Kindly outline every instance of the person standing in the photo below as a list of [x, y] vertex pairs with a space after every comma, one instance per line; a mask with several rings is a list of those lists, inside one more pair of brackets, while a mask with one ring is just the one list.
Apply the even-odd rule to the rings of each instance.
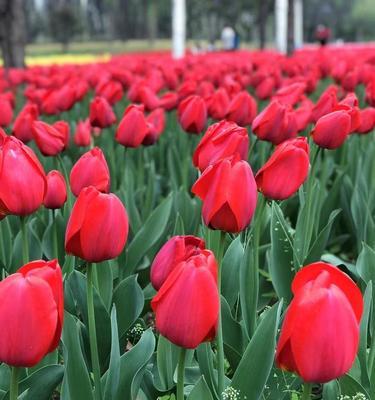
[[223, 29], [221, 34], [221, 38], [223, 50], [228, 51], [230, 51], [234, 49], [235, 41], [235, 32], [233, 28], [228, 25], [225, 25]]

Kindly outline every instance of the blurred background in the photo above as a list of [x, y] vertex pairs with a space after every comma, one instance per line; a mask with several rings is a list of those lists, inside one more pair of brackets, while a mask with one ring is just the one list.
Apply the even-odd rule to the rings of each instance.
[[[104, 55], [133, 51], [166, 50], [171, 48], [173, 6], [174, 0], [0, 0], [0, 35], [2, 54], [6, 64], [10, 66], [22, 66], [24, 61], [23, 54], [24, 50], [29, 61], [47, 59], [57, 54], [62, 54], [89, 58], [93, 55]], [[185, 0], [186, 40], [186, 48], [191, 49], [203, 48], [209, 44], [218, 47], [223, 27], [229, 24], [235, 29], [241, 39], [240, 48], [261, 48], [274, 46], [278, 0]], [[320, 23], [330, 28], [330, 41], [366, 41], [375, 39], [375, 0], [297, 0], [302, 4], [303, 10], [301, 25], [304, 43], [314, 42], [316, 38], [316, 28]], [[278, 3], [292, 3], [296, 0], [285, 0]]]

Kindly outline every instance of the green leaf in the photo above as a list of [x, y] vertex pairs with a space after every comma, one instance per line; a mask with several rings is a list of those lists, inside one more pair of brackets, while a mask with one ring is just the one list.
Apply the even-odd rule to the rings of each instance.
[[135, 400], [137, 395], [145, 368], [153, 353], [155, 348], [155, 338], [151, 329], [144, 332], [139, 342], [128, 352], [121, 356], [120, 361], [120, 378], [119, 387], [115, 399], [118, 400]]
[[50, 365], [42, 368], [30, 375], [19, 384], [19, 392], [22, 393], [27, 391], [25, 395], [21, 396], [23, 400], [49, 400], [55, 390], [62, 380], [64, 373], [64, 367], [61, 365]]
[[357, 259], [356, 268], [359, 274], [363, 280], [367, 283], [371, 280], [375, 284], [375, 251], [371, 248], [365, 243], [362, 243], [362, 250]]
[[339, 383], [341, 394], [342, 395], [355, 396], [356, 394], [361, 393], [365, 395], [370, 400], [370, 396], [360, 383], [350, 376], [349, 375], [345, 375], [339, 379]]
[[165, 391], [170, 390], [175, 385], [173, 377], [178, 361], [179, 352], [179, 348], [161, 335], [160, 335], [158, 341], [157, 352], [156, 356], [157, 358], [157, 365], [161, 387], [160, 390]]
[[134, 323], [142, 311], [144, 306], [144, 297], [143, 292], [137, 281], [137, 275], [132, 275], [122, 281], [116, 289], [113, 295], [113, 301], [116, 307], [118, 318], [118, 328], [120, 339]]
[[82, 351], [80, 344], [80, 340], [78, 332], [78, 328], [73, 316], [66, 312], [64, 320], [63, 336], [64, 352], [64, 360], [66, 371], [67, 386], [69, 393], [70, 399], [83, 399], [88, 400], [93, 399], [92, 394], [92, 388], [87, 367], [85, 363]]
[[201, 373], [204, 377], [206, 382], [210, 389], [210, 390], [214, 395], [215, 399], [219, 398], [216, 387], [217, 377], [217, 372], [213, 366], [213, 354], [209, 343], [202, 343], [196, 350], [197, 358], [199, 366]]
[[153, 211], [140, 230], [136, 234], [127, 249], [126, 264], [122, 267], [125, 268], [125, 273], [129, 276], [135, 271], [140, 261], [147, 252], [159, 239], [163, 234], [169, 220], [172, 206], [172, 196], [169, 196]]
[[370, 383], [369, 374], [367, 368], [367, 341], [368, 333], [369, 319], [372, 302], [372, 285], [371, 280], [366, 289], [364, 296], [364, 309], [363, 314], [361, 319], [360, 330], [360, 341], [358, 353], [358, 357], [360, 365], [361, 377], [361, 382], [362, 386], [368, 390], [370, 390]]
[[273, 365], [277, 331], [282, 305], [282, 300], [271, 308], [262, 319], [253, 336], [233, 377], [231, 386], [240, 391], [240, 395], [248, 400], [258, 400], [261, 396]]
[[120, 376], [120, 351], [118, 333], [117, 321], [116, 310], [115, 304], [112, 309], [111, 316], [111, 342], [112, 344], [111, 349], [110, 362], [105, 384], [104, 393], [104, 400], [114, 400], [118, 389]]
[[196, 384], [190, 393], [187, 398], [187, 400], [195, 400], [200, 399], [209, 400], [213, 400], [213, 398], [209, 388], [203, 376], [202, 376]]
[[321, 230], [312, 246], [306, 259], [304, 263], [307, 264], [320, 260], [321, 257], [325, 249], [328, 242], [332, 226], [338, 215], [340, 214], [341, 210], [334, 210], [330, 215], [327, 223], [323, 229]]
[[241, 262], [244, 255], [244, 250], [239, 235], [229, 246], [224, 256], [222, 264], [222, 279], [221, 292], [227, 301], [231, 309], [237, 300], [239, 291], [239, 286], [240, 278], [239, 280], [240, 268]]
[[337, 400], [339, 396], [339, 386], [337, 380], [334, 380], [323, 385], [323, 400]]
[[282, 298], [289, 302], [292, 296], [290, 287], [294, 275], [293, 264], [294, 257], [293, 242], [290, 232], [290, 227], [285, 220], [283, 213], [281, 209], [276, 202], [272, 202], [271, 225], [271, 242], [270, 257], [269, 270], [272, 280], [272, 284], [280, 300]]
[[245, 253], [240, 268], [240, 280], [239, 284], [240, 290], [240, 303], [245, 327], [248, 338], [250, 339], [255, 330], [256, 325], [257, 309], [259, 286], [259, 280], [258, 273], [253, 262], [252, 251], [251, 247], [249, 246], [245, 249]]

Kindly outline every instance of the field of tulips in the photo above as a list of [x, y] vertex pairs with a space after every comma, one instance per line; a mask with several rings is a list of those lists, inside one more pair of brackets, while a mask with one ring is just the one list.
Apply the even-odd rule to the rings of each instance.
[[246, 51], [192, 55], [174, 61], [167, 52], [115, 56], [108, 61], [82, 65], [36, 66], [23, 70], [0, 71], [0, 290], [0, 400], [306, 400], [375, 400], [375, 137], [375, 46], [350, 45], [339, 47], [305, 48], [289, 58], [272, 51]]

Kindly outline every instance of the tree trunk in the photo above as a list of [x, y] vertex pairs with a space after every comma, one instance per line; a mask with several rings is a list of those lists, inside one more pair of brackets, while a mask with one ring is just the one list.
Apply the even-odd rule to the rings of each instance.
[[3, 58], [5, 68], [9, 68], [14, 67], [21, 68], [25, 66], [24, 60], [25, 52], [25, 35], [24, 30], [25, 22], [24, 7], [23, 0], [0, 0], [0, 39]]
[[294, 46], [295, 42], [294, 37], [294, 0], [288, 0], [288, 24], [287, 45], [287, 53], [289, 56], [293, 54], [294, 50]]
[[258, 3], [258, 26], [259, 32], [259, 47], [260, 49], [264, 49], [266, 45], [266, 29], [267, 25], [268, 9], [269, 3], [268, 5], [268, 0], [259, 0]]

